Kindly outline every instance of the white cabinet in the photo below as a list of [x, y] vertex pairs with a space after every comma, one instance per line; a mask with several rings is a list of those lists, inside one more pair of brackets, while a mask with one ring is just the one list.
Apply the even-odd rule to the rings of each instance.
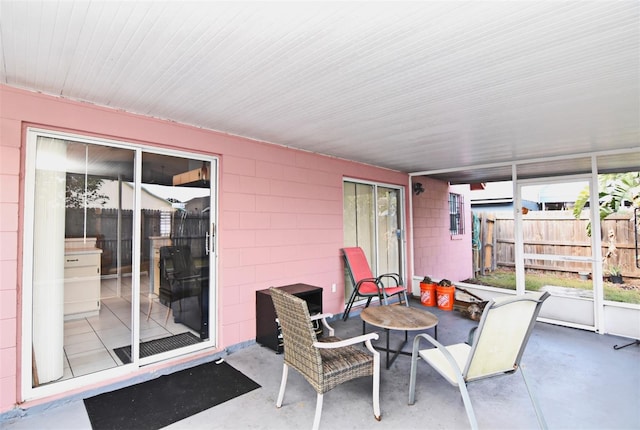
[[153, 236], [149, 238], [151, 242], [151, 248], [150, 263], [153, 267], [149, 269], [150, 279], [150, 293], [157, 295], [159, 295], [160, 279], [161, 276], [160, 271], [160, 248], [164, 246], [170, 246], [172, 242], [171, 238], [167, 236]]
[[65, 280], [64, 285], [64, 315], [66, 320], [85, 317], [87, 316], [98, 315], [100, 308], [100, 291], [101, 249], [92, 247], [90, 248], [82, 248], [66, 249], [65, 254], [64, 276]]

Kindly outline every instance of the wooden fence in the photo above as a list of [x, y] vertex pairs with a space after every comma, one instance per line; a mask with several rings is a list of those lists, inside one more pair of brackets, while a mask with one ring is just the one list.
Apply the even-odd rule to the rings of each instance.
[[[531, 211], [523, 217], [524, 252], [530, 254], [545, 254], [575, 257], [591, 255], [591, 239], [587, 233], [588, 218], [575, 219], [570, 211]], [[500, 266], [513, 267], [515, 263], [514, 219], [512, 213], [494, 213], [474, 212], [474, 238], [478, 237], [478, 243], [474, 243], [474, 254], [475, 272], [483, 274]], [[612, 234], [616, 250], [604, 261], [603, 268], [605, 272], [611, 264], [621, 267], [623, 277], [640, 278], [640, 268], [635, 264], [638, 258], [636, 248], [637, 239], [632, 214], [615, 214], [608, 217], [601, 223], [602, 241], [602, 255], [606, 256], [610, 250], [609, 238]], [[524, 268], [578, 273], [591, 271], [591, 265], [574, 261], [555, 261], [526, 259]]]
[[[133, 212], [129, 210], [123, 210], [119, 212], [115, 209], [88, 209], [85, 214], [84, 209], [67, 208], [66, 212], [65, 223], [66, 228], [65, 233], [66, 237], [82, 237], [86, 233], [86, 237], [97, 237], [97, 246], [103, 250], [101, 261], [103, 274], [115, 273], [117, 264], [118, 244], [118, 216], [120, 216], [120, 262], [125, 272], [131, 270], [132, 258], [132, 244]], [[193, 258], [201, 258], [205, 252], [205, 238], [209, 224], [209, 213], [197, 214], [182, 212], [173, 214], [171, 222], [171, 235], [174, 245], [179, 246], [190, 245]], [[151, 246], [150, 236], [160, 236], [161, 212], [157, 210], [143, 210], [141, 216], [142, 239], [141, 246], [141, 264], [144, 268], [148, 264]]]

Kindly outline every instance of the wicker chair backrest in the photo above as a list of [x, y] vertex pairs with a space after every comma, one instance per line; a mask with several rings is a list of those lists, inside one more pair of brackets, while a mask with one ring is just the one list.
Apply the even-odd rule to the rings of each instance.
[[317, 339], [314, 327], [311, 321], [307, 303], [302, 299], [277, 288], [270, 288], [270, 293], [282, 331], [284, 347], [284, 359], [287, 364], [301, 373], [318, 392], [324, 391], [322, 386], [323, 380], [323, 372], [322, 359], [318, 349], [313, 346]]

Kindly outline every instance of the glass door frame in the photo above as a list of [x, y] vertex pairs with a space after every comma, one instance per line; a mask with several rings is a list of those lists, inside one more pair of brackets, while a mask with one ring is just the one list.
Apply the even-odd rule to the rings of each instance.
[[[140, 284], [140, 267], [142, 247], [142, 224], [141, 213], [142, 183], [143, 153], [148, 153], [184, 158], [200, 161], [209, 162], [210, 168], [210, 215], [207, 242], [210, 249], [209, 256], [209, 304], [208, 308], [209, 338], [198, 344], [183, 347], [141, 358], [139, 357], [140, 337], [139, 329], [135, 331], [135, 335], [132, 341], [132, 363], [138, 363], [140, 367], [194, 352], [217, 345], [217, 335], [218, 331], [217, 316], [217, 251], [218, 247], [216, 241], [215, 228], [217, 224], [218, 204], [217, 193], [213, 189], [219, 184], [218, 171], [218, 159], [215, 157], [174, 150], [165, 150], [160, 148], [140, 146], [136, 152], [135, 187], [135, 207], [141, 208], [134, 213], [134, 224], [133, 229], [134, 233], [134, 241], [133, 264], [138, 266], [136, 279], [138, 294], [144, 288]], [[137, 306], [131, 306], [135, 311], [132, 316], [132, 320], [140, 329], [140, 301], [137, 293]]]
[[[373, 236], [375, 251], [375, 255], [371, 257], [376, 260], [370, 263], [374, 276], [380, 267], [379, 260], [379, 249], [380, 245], [379, 234], [379, 221], [377, 212], [378, 192], [379, 187], [397, 191], [398, 193], [398, 201], [397, 208], [398, 212], [399, 228], [396, 232], [398, 236], [399, 260], [399, 273], [406, 285], [407, 281], [407, 260], [407, 249], [405, 207], [406, 202], [405, 193], [405, 189], [403, 186], [386, 183], [362, 180], [349, 177], [343, 177], [343, 206], [344, 204], [344, 185], [347, 183], [352, 183], [356, 185], [372, 186], [374, 200], [374, 210], [376, 210], [373, 221], [375, 230]], [[348, 295], [347, 290], [348, 277], [345, 275], [345, 303], [349, 300], [350, 290]], [[364, 303], [364, 299], [355, 303]], [[347, 246], [355, 246], [351, 244]], [[345, 228], [343, 223], [343, 229]]]
[[[554, 177], [517, 180], [513, 181], [514, 192], [515, 236], [516, 295], [525, 294], [525, 272], [524, 261], [530, 259], [553, 261], [573, 261], [589, 263], [591, 268], [592, 278], [593, 304], [592, 308], [594, 325], [586, 325], [560, 320], [548, 320], [566, 326], [598, 331], [603, 320], [603, 292], [601, 239], [599, 212], [597, 170], [595, 166], [595, 159], [592, 159], [593, 171], [592, 175], [571, 175]], [[575, 182], [577, 181], [588, 182], [590, 191], [590, 208], [588, 212], [593, 227], [590, 240], [591, 250], [591, 255], [583, 257], [577, 256], [559, 256], [555, 254], [524, 253], [523, 222], [522, 203], [522, 187], [537, 185], [547, 185], [557, 183]]]
[[[27, 127], [25, 142], [25, 172], [23, 192], [21, 198], [23, 204], [22, 243], [21, 298], [22, 302], [20, 336], [21, 348], [20, 397], [21, 401], [28, 401], [85, 387], [131, 374], [132, 370], [151, 364], [216, 346], [218, 341], [218, 297], [217, 238], [215, 230], [218, 222], [219, 157], [176, 150], [169, 150], [137, 143], [103, 138], [35, 127]], [[132, 362], [95, 372], [34, 387], [33, 382], [32, 352], [33, 336], [32, 306], [33, 302], [34, 239], [36, 170], [37, 141], [38, 137], [44, 137], [77, 143], [91, 144], [128, 150], [135, 152], [134, 184], [135, 192], [132, 261], [132, 287], [136, 294], [132, 294], [131, 303], [131, 315], [132, 333], [131, 338]], [[209, 339], [200, 343], [142, 359], [139, 358], [140, 324], [140, 288], [141, 218], [140, 212], [142, 152], [158, 153], [183, 158], [210, 162], [210, 217], [208, 241], [211, 251], [209, 255]]]

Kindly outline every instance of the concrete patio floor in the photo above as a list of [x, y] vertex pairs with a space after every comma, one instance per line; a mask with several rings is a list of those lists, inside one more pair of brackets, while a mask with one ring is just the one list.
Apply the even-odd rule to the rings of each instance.
[[[634, 345], [615, 351], [612, 346], [629, 343], [631, 339], [599, 334], [538, 322], [524, 354], [523, 363], [550, 429], [640, 429], [640, 347]], [[424, 362], [419, 363], [415, 406], [407, 405], [410, 356], [399, 356], [388, 371], [385, 367], [385, 357], [383, 352], [381, 372], [381, 397], [382, 419], [379, 423], [373, 417], [371, 398], [371, 378], [363, 378], [340, 385], [325, 395], [320, 428], [361, 429], [466, 429], [469, 425], [458, 389], [450, 385]], [[256, 343], [228, 354], [224, 360], [260, 384], [261, 388], [173, 424], [167, 429], [305, 429], [311, 427], [315, 409], [316, 393], [296, 371], [291, 371], [282, 408], [275, 407], [281, 375], [283, 356]], [[531, 429], [539, 427], [521, 375], [517, 373], [470, 383], [468, 387], [480, 428], [493, 429]], [[28, 413], [24, 417], [0, 423], [2, 429], [91, 429], [83, 403], [80, 399], [64, 404], [54, 405], [46, 410]], [[446, 312], [433, 308], [424, 308], [439, 316], [438, 339], [444, 345], [466, 341], [468, 330], [477, 323], [462, 317], [458, 312]], [[358, 315], [354, 314], [347, 322], [336, 320], [332, 322], [337, 335], [344, 338], [361, 334], [362, 323]], [[392, 346], [400, 340], [401, 332], [395, 332], [391, 339]], [[411, 334], [405, 350], [410, 351]], [[380, 332], [380, 345], [384, 340], [384, 333]], [[423, 307], [413, 299], [411, 305]], [[366, 331], [375, 331], [369, 325]]]

